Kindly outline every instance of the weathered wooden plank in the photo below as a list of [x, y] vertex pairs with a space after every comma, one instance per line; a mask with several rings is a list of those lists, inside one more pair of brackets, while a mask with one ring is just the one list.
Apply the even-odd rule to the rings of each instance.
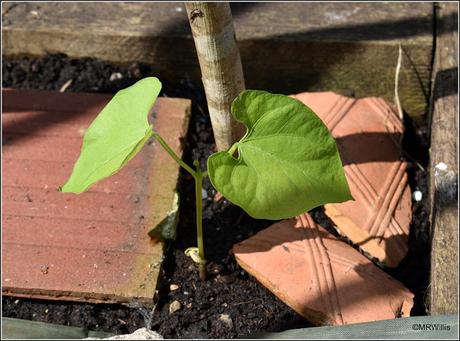
[[437, 40], [436, 45], [432, 99], [431, 124], [430, 174], [431, 224], [432, 243], [431, 260], [431, 277], [430, 310], [431, 314], [446, 314], [458, 312], [458, 165], [457, 161], [458, 145], [458, 35], [457, 27], [458, 23], [458, 3], [440, 3], [438, 10]]
[[[327, 3], [232, 3], [232, 11], [247, 87], [283, 93], [296, 93], [306, 91], [329, 90], [359, 97], [377, 96], [393, 102], [395, 67], [398, 55], [398, 45], [401, 41], [406, 53], [401, 70], [400, 97], [403, 108], [414, 117], [422, 116], [426, 111], [432, 56], [433, 8], [432, 3]], [[201, 76], [191, 33], [184, 7], [179, 3], [12, 3], [3, 5], [3, 52], [7, 56], [21, 54], [42, 55], [47, 52], [61, 52], [73, 57], [94, 57], [116, 63], [138, 62], [151, 64], [159, 77], [173, 82], [188, 79], [201, 85]]]

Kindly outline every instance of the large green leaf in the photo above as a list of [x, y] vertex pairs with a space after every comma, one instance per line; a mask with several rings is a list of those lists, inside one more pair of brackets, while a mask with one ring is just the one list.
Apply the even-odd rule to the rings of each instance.
[[161, 83], [157, 78], [149, 77], [141, 80], [129, 87], [118, 92], [98, 115], [87, 130], [84, 137], [80, 156], [75, 165], [72, 174], [60, 191], [65, 192], [81, 193], [94, 183], [115, 173], [125, 165], [143, 146], [148, 139], [152, 136], [153, 132], [148, 122], [148, 114], [154, 103], [161, 89]]
[[212, 183], [228, 200], [241, 207], [254, 218], [276, 219], [289, 218], [326, 203], [341, 202], [352, 199], [335, 142], [327, 128], [312, 110], [296, 99], [282, 95], [274, 95], [264, 91], [249, 90], [241, 93], [234, 101], [231, 108], [234, 118], [247, 126], [247, 133], [237, 144], [238, 156], [234, 157], [230, 152], [217, 152], [208, 158], [208, 172]]

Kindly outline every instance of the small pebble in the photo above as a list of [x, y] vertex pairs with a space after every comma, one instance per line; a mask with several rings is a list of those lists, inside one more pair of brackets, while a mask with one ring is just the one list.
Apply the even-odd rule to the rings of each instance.
[[44, 275], [48, 274], [49, 267], [50, 266], [45, 265], [41, 266], [40, 271], [43, 273], [41, 274], [46, 274]]
[[418, 190], [417, 190], [415, 191], [414, 191], [412, 196], [413, 200], [418, 202], [422, 200], [423, 196], [422, 192]]
[[175, 300], [176, 301], [171, 302], [169, 306], [169, 314], [172, 314], [181, 309], [181, 303], [179, 301]]
[[217, 281], [221, 283], [230, 284], [234, 282], [235, 278], [234, 276], [230, 275], [220, 275], [218, 276], [217, 277]]
[[225, 326], [229, 328], [233, 328], [233, 322], [229, 315], [227, 314], [222, 314], [219, 316], [219, 320], [223, 322]]
[[112, 73], [110, 76], [109, 80], [112, 81], [118, 80], [123, 78], [122, 74], [118, 72], [114, 72], [116, 73]]
[[18, 304], [20, 302], [18, 298], [17, 300], [14, 301], [14, 304]]
[[171, 284], [169, 288], [171, 290], [169, 291], [174, 291], [178, 289], [179, 289], [179, 285], [175, 284]]
[[202, 189], [202, 199], [204, 200], [208, 198], [207, 191], [204, 189]]

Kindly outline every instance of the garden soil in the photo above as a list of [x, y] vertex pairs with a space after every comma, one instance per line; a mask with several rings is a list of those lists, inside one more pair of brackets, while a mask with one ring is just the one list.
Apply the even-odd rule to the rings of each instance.
[[[277, 331], [312, 326], [308, 322], [278, 299], [237, 264], [231, 252], [232, 246], [271, 225], [272, 221], [252, 219], [242, 210], [223, 199], [215, 201], [216, 193], [207, 178], [204, 182], [203, 222], [205, 239], [205, 250], [208, 263], [208, 281], [202, 282], [199, 278], [194, 263], [183, 254], [185, 249], [196, 244], [194, 196], [194, 181], [186, 172], [181, 171], [178, 189], [180, 196], [180, 218], [176, 240], [167, 243], [166, 254], [162, 272], [163, 279], [155, 297], [155, 310], [137, 306], [80, 303], [38, 300], [2, 296], [2, 316], [75, 326], [121, 334], [131, 332], [145, 326], [157, 331], [166, 338], [230, 338], [241, 337], [263, 331]], [[2, 86], [19, 89], [42, 89], [59, 91], [65, 85], [67, 92], [86, 92], [113, 93], [132, 84], [142, 77], [156, 74], [148, 66], [136, 64], [125, 67], [112, 65], [93, 59], [71, 59], [63, 55], [49, 55], [39, 59], [20, 57], [13, 59], [3, 58], [2, 71]], [[383, 269], [403, 283], [415, 294], [415, 304], [411, 315], [426, 315], [425, 300], [427, 292], [429, 273], [429, 249], [427, 203], [427, 174], [422, 168], [428, 164], [427, 128], [423, 126], [414, 128], [406, 114], [406, 134], [403, 142], [409, 165], [409, 180], [412, 191], [421, 190], [424, 200], [413, 203], [413, 218], [409, 243], [409, 253], [397, 269]], [[191, 98], [193, 102], [191, 122], [185, 144], [184, 160], [190, 164], [195, 158], [200, 160], [202, 168], [206, 169], [206, 158], [216, 150], [201, 84], [193, 84], [185, 77], [179, 84], [171, 85], [163, 80], [162, 96]], [[315, 220], [336, 235], [332, 224], [320, 208], [311, 212]], [[170, 314], [170, 304], [176, 300], [181, 304], [173, 303], [178, 310]], [[337, 236], [346, 242], [346, 238]]]

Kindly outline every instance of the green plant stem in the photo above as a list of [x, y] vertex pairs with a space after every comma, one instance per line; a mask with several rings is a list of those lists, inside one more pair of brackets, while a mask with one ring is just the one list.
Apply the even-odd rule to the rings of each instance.
[[204, 253], [203, 231], [202, 228], [202, 187], [203, 173], [201, 172], [198, 160], [194, 160], [194, 164], [196, 168], [195, 175], [196, 173], [195, 182], [196, 208], [196, 217], [197, 237], [198, 253], [201, 261], [198, 265], [199, 269], [199, 275], [201, 280], [206, 280], [206, 263]]
[[199, 260], [198, 265], [199, 271], [199, 275], [201, 280], [206, 280], [206, 263], [204, 255], [203, 228], [202, 230], [202, 184], [203, 178], [207, 176], [207, 171], [201, 171], [199, 161], [195, 159], [194, 164], [196, 170], [194, 170], [183, 161], [177, 155], [163, 139], [158, 133], [154, 132], [152, 133], [155, 138], [170, 156], [182, 167], [188, 172], [192, 175], [195, 181], [196, 207], [196, 217], [197, 239]]
[[153, 135], [155, 138], [170, 156], [181, 166], [195, 178], [197, 177], [197, 176], [196, 172], [181, 159], [175, 153], [163, 139], [158, 133], [154, 132], [153, 131]]
[[233, 155], [237, 149], [238, 147], [238, 142], [234, 143], [228, 151], [228, 152], [232, 157]]

